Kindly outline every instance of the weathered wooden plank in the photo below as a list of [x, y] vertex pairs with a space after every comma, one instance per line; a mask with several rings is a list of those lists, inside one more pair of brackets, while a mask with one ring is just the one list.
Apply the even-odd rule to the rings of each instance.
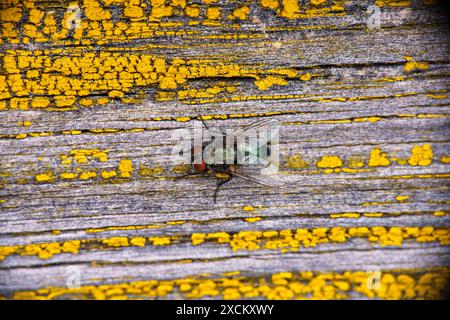
[[[18, 1], [0, 4], [2, 38], [0, 56], [0, 296], [7, 298], [276, 298], [441, 298], [448, 294], [449, 240], [449, 73], [447, 17], [439, 4], [428, 1], [208, 1], [111, 1], [79, 0], [80, 25], [68, 28], [70, 2]], [[212, 128], [238, 128], [268, 116], [280, 121], [280, 177], [287, 185], [270, 189], [235, 178], [221, 189], [217, 203], [212, 200], [218, 177], [197, 176], [176, 180], [188, 169], [172, 164], [173, 129], [191, 128], [200, 115]], [[369, 29], [368, 6], [380, 7], [381, 29]], [[368, 287], [367, 278], [380, 276], [381, 288]]]

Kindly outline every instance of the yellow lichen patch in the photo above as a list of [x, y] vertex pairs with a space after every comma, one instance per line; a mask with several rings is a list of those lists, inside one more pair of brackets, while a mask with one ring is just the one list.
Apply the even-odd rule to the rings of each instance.
[[354, 168], [360, 168], [364, 166], [364, 162], [362, 158], [358, 156], [350, 156], [348, 159], [348, 163], [349, 167]]
[[22, 9], [17, 7], [13, 7], [11, 8], [7, 8], [0, 10], [0, 21], [5, 22], [19, 22], [22, 16]]
[[428, 166], [432, 163], [433, 157], [433, 153], [432, 148], [430, 144], [423, 144], [425, 145], [420, 145], [412, 147], [411, 155], [408, 161], [408, 163], [412, 166]]
[[[91, 159], [95, 159], [101, 162], [106, 162], [107, 160], [107, 156], [108, 150], [90, 149], [74, 149], [70, 151], [70, 158], [74, 159], [77, 163], [82, 164], [86, 163]], [[67, 160], [69, 156], [63, 155], [60, 156], [62, 160]]]
[[213, 239], [213, 240], [218, 242], [219, 243], [225, 243], [230, 241], [230, 236], [228, 233], [224, 232], [217, 232], [213, 233], [210, 233], [205, 235], [205, 238], [208, 239]]
[[126, 237], [113, 237], [111, 238], [103, 239], [102, 242], [104, 244], [111, 247], [124, 247], [129, 246], [129, 239]]
[[78, 174], [76, 173], [69, 172], [65, 172], [60, 174], [61, 178], [66, 179], [73, 179], [77, 178]]
[[147, 239], [150, 241], [151, 241], [154, 246], [159, 246], [170, 245], [171, 241], [171, 238], [169, 237], [151, 237]]
[[86, 16], [89, 20], [97, 21], [100, 20], [106, 20], [110, 19], [111, 15], [110, 11], [103, 9], [103, 8], [97, 0], [84, 0], [84, 12]]
[[230, 174], [226, 173], [222, 173], [218, 172], [214, 174], [215, 177], [219, 179], [228, 179], [230, 176]]
[[[193, 245], [199, 245], [207, 241], [213, 240], [218, 243], [227, 243], [233, 251], [244, 250], [278, 250], [282, 252], [294, 251], [298, 251], [300, 247], [314, 247], [322, 243], [327, 243], [331, 242], [338, 243], [346, 242], [351, 238], [365, 238], [371, 242], [375, 242], [383, 246], [401, 246], [404, 240], [413, 240], [419, 242], [438, 242], [442, 245], [446, 245], [450, 244], [450, 228], [443, 228], [435, 229], [428, 227], [419, 228], [403, 227], [374, 227], [370, 228], [362, 227], [351, 228], [336, 227], [332, 228], [321, 228], [307, 229], [262, 231], [243, 231], [233, 234], [229, 234], [224, 232], [220, 233], [220, 237], [216, 234], [193, 234], [191, 240]], [[356, 213], [346, 217], [355, 217], [360, 214]], [[426, 232], [426, 237], [422, 236]]]
[[373, 206], [386, 205], [394, 203], [391, 201], [385, 201], [383, 202], [365, 202], [360, 205], [365, 206]]
[[256, 85], [259, 90], [266, 90], [275, 85], [279, 85], [283, 86], [288, 84], [288, 80], [287, 82], [284, 78], [273, 76], [268, 76], [263, 79], [257, 80], [254, 81], [255, 86]]
[[[140, 237], [135, 237], [131, 238], [125, 237], [114, 237], [110, 238], [102, 239], [100, 242], [110, 247], [127, 247], [131, 245], [134, 246], [145, 246], [146, 243], [149, 242], [154, 246], [170, 245], [171, 241], [171, 237], [151, 237], [147, 239]], [[96, 240], [92, 240], [89, 242], [93, 242]]]
[[54, 98], [55, 106], [61, 108], [70, 107], [75, 104], [76, 100], [76, 97], [72, 96], [55, 96]]
[[407, 72], [410, 72], [420, 70], [428, 70], [429, 68], [429, 64], [425, 62], [407, 61], [404, 66], [404, 70]]
[[243, 219], [247, 222], [252, 223], [258, 222], [259, 221], [263, 219], [260, 217], [251, 217]]
[[34, 108], [45, 108], [49, 106], [50, 102], [51, 101], [47, 98], [43, 97], [37, 97], [32, 100], [31, 105]]
[[450, 164], [450, 156], [442, 156], [440, 159], [441, 162], [445, 164]]
[[80, 105], [84, 107], [89, 107], [93, 105], [95, 103], [91, 100], [93, 99], [82, 98], [81, 100], [80, 98]]
[[42, 174], [38, 174], [35, 176], [35, 180], [39, 182], [50, 182], [54, 180], [52, 173], [40, 173]]
[[93, 178], [95, 178], [97, 175], [97, 173], [93, 171], [84, 171], [86, 172], [82, 172], [79, 177], [82, 180], [87, 180]]
[[448, 97], [448, 95], [444, 94], [440, 95], [434, 94], [427, 94], [427, 97], [434, 99], [440, 100], [447, 99]]
[[[102, 244], [105, 248], [110, 247], [114, 248], [118, 247], [139, 246], [146, 246], [147, 240], [142, 237], [135, 237], [131, 238], [125, 237], [110, 237], [112, 238], [77, 240], [71, 240], [63, 242], [57, 242], [38, 244], [31, 244], [18, 246], [0, 247], [0, 260], [4, 260], [7, 256], [15, 254], [22, 255], [35, 255], [42, 259], [47, 259], [52, 257], [53, 255], [65, 253], [78, 253], [78, 251], [82, 249], [81, 245], [88, 247], [93, 244], [97, 247]], [[152, 237], [147, 239], [152, 245], [156, 246], [167, 245], [171, 243], [171, 237]]]
[[380, 148], [374, 148], [370, 153], [370, 157], [368, 165], [372, 167], [385, 166], [391, 165], [390, 164], [390, 162], [388, 158], [387, 159], [387, 154], [379, 149]]
[[[237, 91], [235, 85], [219, 84], [205, 90], [179, 90], [190, 79], [213, 77], [226, 78], [238, 76], [247, 77], [259, 80], [258, 85], [265, 90], [275, 84], [283, 84], [287, 82], [286, 78], [297, 78], [297, 73], [294, 69], [280, 68], [266, 70], [244, 65], [216, 63], [206, 60], [165, 59], [161, 57], [141, 53], [93, 52], [86, 53], [80, 59], [78, 51], [66, 48], [47, 51], [36, 56], [24, 50], [7, 51], [4, 59], [7, 76], [4, 87], [0, 83], [0, 98], [9, 98], [14, 95], [33, 97], [31, 98], [14, 98], [2, 101], [5, 106], [0, 108], [9, 109], [46, 108], [50, 110], [73, 110], [79, 107], [88, 107], [108, 104], [111, 99], [120, 100], [125, 103], [135, 103], [139, 98], [127, 95], [135, 88], [153, 86], [159, 88], [155, 95], [155, 99], [165, 101], [179, 99], [183, 100], [193, 97], [203, 104], [222, 91], [231, 94]], [[221, 8], [208, 8], [207, 13], [212, 18], [216, 17]], [[226, 102], [247, 97], [235, 96], [225, 98]], [[85, 98], [94, 93], [105, 95], [97, 98]], [[120, 22], [116, 24], [119, 29], [124, 23]], [[30, 65], [36, 67], [29, 71]]]
[[198, 245], [204, 242], [206, 235], [205, 234], [195, 233], [191, 235], [191, 240], [193, 245]]
[[[118, 165], [120, 169], [119, 173], [114, 170], [106, 171], [98, 170], [99, 171], [89, 170], [84, 171], [80, 168], [76, 168], [76, 170], [63, 172], [58, 174], [61, 179], [68, 180], [79, 178], [81, 180], [90, 180], [100, 175], [103, 179], [110, 179], [116, 177], [120, 174], [121, 177], [130, 177], [133, 169], [131, 161], [126, 159]], [[95, 160], [99, 162], [106, 162], [108, 159], [108, 150], [90, 149], [75, 149], [70, 151], [70, 155], [63, 154], [58, 157], [62, 166], [69, 167], [72, 163], [83, 164], [87, 164], [90, 160]], [[36, 180], [42, 182], [55, 180], [52, 175], [52, 173], [44, 173], [36, 176]]]
[[160, 228], [160, 226], [156, 225], [137, 225], [135, 226], [120, 226], [110, 227], [98, 228], [94, 228], [86, 229], [85, 232], [88, 233], [97, 233], [111, 231], [121, 230], [123, 231], [134, 230], [151, 229]]
[[120, 172], [121, 177], [126, 178], [132, 177], [131, 176], [133, 170], [132, 161], [128, 159], [125, 159], [120, 161], [118, 168]]
[[97, 104], [101, 105], [105, 105], [108, 104], [109, 100], [109, 99], [104, 97], [102, 98], [97, 99]]
[[254, 298], [271, 299], [346, 299], [350, 297], [357, 298], [392, 299], [441, 299], [445, 296], [450, 271], [446, 268], [433, 268], [431, 269], [418, 269], [380, 270], [378, 278], [379, 286], [369, 286], [367, 281], [375, 276], [374, 272], [357, 270], [334, 272], [330, 273], [313, 271], [269, 273], [250, 277], [243, 275], [239, 271], [226, 273], [217, 276], [205, 275], [197, 275], [167, 280], [158, 280], [152, 279], [111, 284], [89, 285], [84, 285], [78, 288], [56, 287], [50, 287], [34, 291], [15, 291], [10, 298], [15, 299], [63, 299], [74, 294], [83, 299], [142, 299], [151, 299], [181, 297], [185, 299], [215, 298], [224, 299], [250, 299]]
[[373, 117], [368, 117], [354, 118], [353, 121], [356, 122], [369, 122], [374, 123], [382, 120], [382, 118], [381, 117], [371, 116]]
[[21, 126], [27, 127], [32, 125], [32, 122], [30, 121], [21, 121], [16, 123]]
[[23, 139], [27, 137], [28, 135], [24, 133], [20, 133], [22, 134], [18, 134], [14, 137], [17, 139]]
[[[231, 85], [227, 85], [223, 82], [220, 82], [216, 85], [204, 88], [194, 88], [186, 90], [177, 90], [177, 96], [179, 100], [194, 99], [198, 99], [213, 98], [217, 96], [222, 93], [232, 93], [237, 90], [235, 86]], [[160, 101], [170, 101], [175, 99], [175, 97], [172, 93], [168, 92], [159, 92], [156, 98]], [[210, 119], [213, 117], [211, 116], [203, 116]], [[208, 120], [207, 118], [203, 120]]]
[[401, 76], [396, 76], [394, 77], [387, 77], [376, 79], [375, 82], [394, 82], [401, 81], [405, 80], [405, 77]]
[[296, 70], [295, 69], [285, 68], [272, 68], [274, 69], [270, 69], [267, 71], [275, 75], [291, 78], [296, 78], [297, 76], [298, 75]]
[[167, 221], [166, 224], [169, 225], [181, 225], [186, 223], [186, 221], [182, 220], [178, 221]]
[[102, 171], [101, 175], [103, 179], [107, 179], [112, 178], [117, 176], [117, 172], [113, 170], [114, 171]]
[[375, 3], [378, 7], [383, 7], [387, 6], [396, 7], [401, 7], [410, 6], [411, 4], [411, 0], [376, 0]]
[[191, 171], [191, 167], [193, 166], [189, 165], [185, 164], [186, 165], [177, 165], [172, 168], [172, 171], [175, 173], [187, 173]]
[[309, 81], [312, 77], [313, 76], [309, 73], [305, 73], [307, 74], [304, 74], [300, 76], [300, 80], [305, 81]]
[[397, 202], [406, 202], [410, 197], [411, 196], [401, 195], [397, 195], [399, 196], [395, 196], [397, 197], [395, 198]]
[[93, 157], [97, 159], [101, 162], [106, 162], [107, 160], [107, 152], [109, 151], [105, 150], [103, 151], [101, 151], [93, 154]]
[[382, 217], [383, 215], [383, 213], [375, 212], [371, 213], [364, 213], [364, 216], [367, 217]]
[[194, 5], [190, 6], [186, 6], [186, 7], [185, 11], [187, 16], [192, 17], [198, 17], [200, 14], [200, 8], [198, 6]]
[[181, 122], [186, 122], [191, 120], [191, 118], [189, 117], [179, 117], [175, 119], [176, 121]]
[[131, 245], [135, 246], [139, 246], [141, 247], [145, 246], [146, 242], [146, 239], [143, 237], [135, 237], [130, 240]]
[[281, 3], [282, 1], [283, 8], [281, 12], [281, 16], [282, 16], [289, 19], [294, 19], [299, 17], [300, 9], [298, 0], [282, 0]]
[[[195, 233], [190, 236], [191, 245], [200, 245], [206, 242], [213, 242], [228, 245], [233, 251], [244, 250], [278, 250], [282, 252], [297, 251], [302, 247], [313, 247], [325, 243], [343, 243], [352, 238], [363, 238], [383, 246], [400, 246], [404, 241], [431, 242], [437, 242], [443, 245], [450, 245], [450, 228], [416, 227], [357, 227], [353, 228], [335, 227], [331, 228], [293, 229], [257, 231], [245, 230], [232, 234], [225, 232], [205, 233]], [[34, 255], [44, 259], [51, 258], [54, 254], [69, 253], [76, 253], [80, 250], [88, 250], [92, 248], [112, 248], [149, 245], [158, 246], [170, 245], [174, 241], [183, 241], [178, 236], [136, 237], [117, 236], [106, 238], [92, 238], [80, 240], [76, 239], [62, 242], [57, 242], [0, 247], [0, 261], [11, 255]], [[118, 230], [141, 230], [153, 227], [151, 226], [128, 226], [124, 227], [114, 227], [86, 230], [87, 233]], [[261, 219], [257, 217], [254, 219], [247, 222], [255, 222]]]
[[15, 254], [25, 256], [37, 256], [42, 259], [48, 259], [57, 254], [68, 253], [77, 254], [80, 247], [80, 240], [68, 240], [70, 241], [60, 242], [45, 243], [39, 244], [32, 244], [13, 246], [0, 247], [0, 261], [5, 259], [7, 256]]
[[160, 166], [151, 168], [152, 167], [146, 167], [146, 166], [141, 164], [139, 167], [139, 174], [143, 176], [152, 176], [162, 174], [165, 170], [164, 168]]
[[260, 0], [261, 5], [266, 8], [272, 9], [273, 10], [277, 9], [279, 5], [279, 1], [277, 0]]
[[303, 158], [300, 154], [295, 154], [286, 159], [286, 168], [297, 170], [300, 169], [304, 169], [308, 167], [309, 165]]
[[206, 15], [208, 19], [212, 20], [216, 20], [220, 18], [221, 8], [217, 7], [208, 7], [206, 10]]
[[250, 12], [250, 8], [248, 6], [244, 5], [235, 9], [233, 12], [229, 17], [231, 19], [236, 19], [245, 20]]
[[248, 206], [244, 206], [243, 205], [242, 210], [247, 211], [255, 211], [256, 209], [255, 207], [247, 205]]
[[131, 6], [126, 6], [124, 10], [124, 14], [126, 17], [135, 18], [139, 18], [143, 17], [144, 13], [142, 8], [138, 6], [133, 5]]
[[342, 167], [343, 164], [341, 159], [337, 156], [325, 156], [317, 162], [317, 167], [320, 168], [335, 168]]
[[330, 214], [330, 218], [359, 218], [361, 214], [359, 213], [339, 213], [335, 214]]

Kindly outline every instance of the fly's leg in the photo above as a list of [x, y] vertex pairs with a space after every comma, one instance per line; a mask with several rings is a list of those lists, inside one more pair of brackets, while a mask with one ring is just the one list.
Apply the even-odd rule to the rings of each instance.
[[190, 176], [199, 175], [199, 173], [193, 172], [189, 173], [188, 173], [181, 176], [175, 177], [174, 180], [175, 181], [182, 179], [183, 179]]
[[198, 115], [198, 116], [196, 117], [200, 119], [207, 130], [208, 132], [210, 130], [203, 118], [203, 117]]
[[229, 175], [229, 177], [227, 179], [223, 180], [218, 183], [215, 191], [214, 194], [213, 199], [214, 197], [214, 203], [216, 203], [217, 197], [218, 192], [221, 186], [222, 186], [231, 180], [233, 176], [231, 175]]
[[185, 174], [174, 178], [174, 181], [178, 181], [178, 180], [186, 178], [192, 176], [201, 176], [205, 177], [207, 174], [207, 173], [191, 172]]
[[[202, 116], [200, 116], [197, 112], [196, 115], [197, 113], [197, 118], [201, 121], [203, 125], [207, 130], [208, 131], [210, 131], [210, 128], [209, 127], [204, 120]], [[223, 134], [224, 134], [222, 131], [220, 132]]]
[[209, 127], [208, 126], [204, 120], [202, 116], [201, 116], [196, 112], [195, 112], [197, 116], [197, 118], [201, 121], [205, 128], [209, 131]]

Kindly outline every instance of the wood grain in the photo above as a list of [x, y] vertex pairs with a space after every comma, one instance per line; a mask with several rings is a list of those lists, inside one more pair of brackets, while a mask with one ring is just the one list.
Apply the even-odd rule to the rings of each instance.
[[[0, 3], [0, 22], [3, 32], [0, 55], [0, 296], [9, 299], [199, 298], [232, 299], [320, 298], [333, 299], [376, 298], [386, 299], [443, 298], [448, 292], [449, 238], [449, 72], [447, 15], [440, 4], [429, 1], [113, 1], [79, 0], [81, 24], [73, 30], [66, 26], [70, 1], [16, 1]], [[219, 178], [210, 175], [176, 179], [190, 169], [172, 164], [173, 129], [191, 128], [200, 115], [211, 128], [239, 128], [268, 116], [281, 122], [281, 177], [287, 184], [280, 188], [267, 188], [236, 178], [224, 186], [214, 204], [212, 195]], [[381, 10], [381, 29], [369, 29], [367, 7], [376, 4]], [[380, 287], [368, 287], [367, 279], [380, 276]]]

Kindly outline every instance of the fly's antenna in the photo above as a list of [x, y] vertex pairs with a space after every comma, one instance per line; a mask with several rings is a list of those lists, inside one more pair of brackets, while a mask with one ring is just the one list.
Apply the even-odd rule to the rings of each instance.
[[[196, 116], [197, 119], [201, 121], [204, 126], [208, 131], [210, 130], [208, 126], [201, 115], [200, 116], [196, 109], [192, 110], [195, 112]], [[178, 97], [177, 98], [177, 109], [179, 109], [179, 105], [180, 105]]]
[[201, 115], [198, 114], [197, 110], [194, 110], [197, 117], [197, 119], [199, 119], [207, 130], [210, 131], [209, 127], [208, 126]]

